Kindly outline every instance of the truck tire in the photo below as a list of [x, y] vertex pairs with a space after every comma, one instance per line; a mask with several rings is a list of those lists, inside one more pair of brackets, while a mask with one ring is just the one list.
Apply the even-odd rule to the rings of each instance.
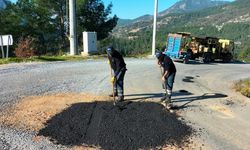
[[210, 63], [212, 59], [211, 58], [211, 54], [209, 53], [205, 53], [203, 57], [203, 63]]
[[189, 51], [187, 51], [187, 53], [184, 59], [183, 58], [183, 62], [184, 64], [188, 64], [189, 60], [191, 56], [191, 52]]
[[184, 64], [188, 64], [189, 63], [189, 59], [185, 58], [183, 61]]
[[231, 53], [227, 53], [223, 59], [223, 62], [228, 63], [230, 62], [232, 58], [232, 54]]
[[189, 55], [189, 59], [194, 60], [195, 60], [195, 57], [191, 49], [188, 49], [187, 52], [188, 57]]

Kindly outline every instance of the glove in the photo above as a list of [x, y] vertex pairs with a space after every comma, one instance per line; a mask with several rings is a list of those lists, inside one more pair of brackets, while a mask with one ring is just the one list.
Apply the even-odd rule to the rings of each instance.
[[166, 79], [164, 75], [162, 78], [162, 81], [166, 81]]
[[116, 78], [117, 77], [113, 76], [110, 81], [113, 85], [114, 83], [116, 79]]

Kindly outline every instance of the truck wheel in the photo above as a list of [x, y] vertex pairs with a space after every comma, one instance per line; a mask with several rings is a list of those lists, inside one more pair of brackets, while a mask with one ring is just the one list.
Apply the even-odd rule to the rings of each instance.
[[187, 52], [188, 57], [189, 55], [189, 59], [194, 60], [195, 60], [194, 54], [193, 53], [191, 49], [188, 49]]
[[210, 63], [211, 61], [211, 54], [210, 53], [206, 53], [205, 55], [204, 53], [203, 62], [204, 63]]
[[189, 60], [190, 59], [184, 59], [183, 62], [184, 64], [188, 64]]
[[223, 62], [227, 63], [231, 61], [232, 57], [233, 56], [229, 53], [228, 52], [224, 58], [223, 57]]
[[187, 53], [187, 54], [183, 60], [183, 62], [184, 64], [188, 64], [190, 56], [190, 53]]

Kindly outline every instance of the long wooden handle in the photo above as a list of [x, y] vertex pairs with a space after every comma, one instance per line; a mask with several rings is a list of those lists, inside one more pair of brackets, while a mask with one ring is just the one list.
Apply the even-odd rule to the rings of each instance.
[[[112, 83], [113, 93], [112, 92], [113, 96], [113, 105], [116, 105], [115, 101], [116, 103], [115, 98], [115, 88], [114, 90], [115, 86], [113, 81]], [[110, 66], [110, 70], [111, 78], [113, 76], [112, 73], [111, 61], [110, 63], [109, 61]]]

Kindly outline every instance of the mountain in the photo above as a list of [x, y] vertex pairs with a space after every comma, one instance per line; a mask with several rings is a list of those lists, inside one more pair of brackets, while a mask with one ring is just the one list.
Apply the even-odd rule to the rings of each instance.
[[[161, 47], [165, 43], [167, 34], [177, 32], [189, 32], [193, 35], [200, 36], [204, 36], [219, 37], [234, 40], [236, 45], [237, 49], [242, 50], [250, 49], [250, 5], [249, 0], [236, 0], [236, 1], [224, 4], [219, 6], [211, 7], [195, 11], [182, 13], [169, 13], [165, 15], [159, 16], [157, 20], [157, 45]], [[114, 37], [125, 39], [132, 39], [135, 41], [134, 45], [138, 45], [143, 46], [147, 48], [151, 48], [152, 31], [152, 27], [153, 23], [152, 19], [145, 20], [124, 26], [115, 28], [113, 32]], [[144, 44], [138, 43], [138, 41], [144, 41]]]
[[[211, 24], [219, 29], [223, 23], [229, 22], [234, 20], [242, 14], [244, 16], [250, 11], [243, 11], [246, 9], [248, 10], [249, 8], [239, 9], [235, 6], [249, 0], [238, 0], [234, 2], [217, 1], [207, 0], [181, 0], [165, 11], [161, 12], [158, 18], [157, 22], [158, 28], [171, 25], [176, 26], [183, 26], [183, 25], [187, 26], [191, 25], [197, 26], [203, 24]], [[132, 32], [133, 33], [142, 31], [145, 29], [151, 29], [153, 20], [152, 19], [152, 15], [150, 18], [148, 14], [148, 18], [143, 16], [129, 22], [131, 23], [122, 26], [118, 26], [114, 29], [113, 34], [118, 37], [121, 35], [124, 37], [124, 34], [128, 34]], [[190, 9], [195, 7], [193, 6], [197, 6], [195, 11], [191, 11]], [[189, 7], [180, 7], [184, 4]], [[230, 15], [231, 11], [236, 15]], [[207, 3], [207, 7], [203, 6]], [[231, 10], [229, 9], [234, 8]]]
[[206, 8], [218, 6], [227, 4], [230, 2], [224, 1], [220, 1], [204, 0], [182, 0], [178, 2], [171, 7], [167, 9], [166, 10], [159, 13], [160, 16], [162, 16], [166, 15], [170, 13], [182, 13], [195, 11], [204, 9]]
[[4, 0], [0, 0], [0, 9], [2, 9], [6, 7], [6, 4]]
[[130, 23], [134, 20], [130, 19], [120, 19], [119, 17], [117, 24], [118, 26], [122, 26]]
[[131, 24], [139, 22], [142, 22], [146, 20], [150, 20], [154, 17], [151, 15], [147, 15], [149, 14], [145, 15], [139, 17], [135, 19], [119, 19], [118, 22], [118, 26], [130, 25]]
[[[173, 6], [159, 13], [159, 17], [164, 16], [171, 13], [186, 13], [195, 11], [200, 10], [207, 8], [212, 7], [223, 5], [230, 3], [231, 2], [226, 1], [222, 1], [206, 0], [181, 0], [173, 5]], [[122, 26], [131, 25], [134, 23], [150, 21], [154, 17], [151, 15], [144, 15], [135, 19], [119, 19], [118, 23], [118, 27]]]

